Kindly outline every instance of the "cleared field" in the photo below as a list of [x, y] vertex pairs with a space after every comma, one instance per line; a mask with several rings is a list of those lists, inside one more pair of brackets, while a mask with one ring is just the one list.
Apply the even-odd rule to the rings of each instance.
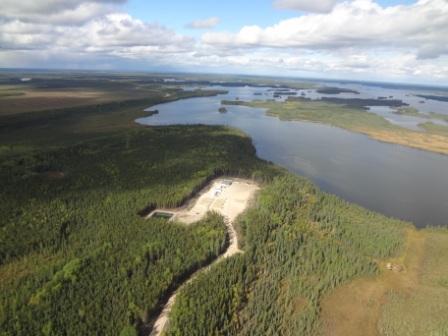
[[189, 224], [197, 221], [203, 218], [208, 211], [215, 211], [232, 221], [246, 208], [248, 203], [255, 193], [259, 188], [254, 182], [247, 180], [231, 178], [217, 179], [213, 181], [200, 193], [198, 197], [192, 200], [185, 208], [177, 209], [159, 209], [150, 214], [150, 216], [159, 211], [173, 212], [174, 216], [170, 220], [177, 220]]
[[152, 94], [152, 90], [140, 90], [130, 85], [127, 89], [121, 91], [98, 88], [70, 88], [56, 89], [52, 88], [46, 89], [23, 86], [8, 86], [4, 87], [0, 86], [0, 115], [9, 115], [34, 111], [38, 111], [54, 109], [66, 108], [111, 102], [127, 99], [140, 99]]

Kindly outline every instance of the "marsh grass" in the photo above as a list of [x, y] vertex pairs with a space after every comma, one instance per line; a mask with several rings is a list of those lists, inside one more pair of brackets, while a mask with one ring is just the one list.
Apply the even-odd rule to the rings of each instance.
[[284, 120], [292, 120], [316, 122], [338, 127], [351, 131], [361, 133], [377, 140], [435, 152], [444, 154], [448, 154], [448, 127], [436, 125], [432, 123], [425, 123], [421, 125], [426, 131], [415, 131], [400, 127], [392, 124], [382, 117], [359, 107], [352, 107], [345, 105], [328, 102], [303, 99], [297, 100], [288, 100], [284, 102], [268, 101], [255, 101], [249, 102], [237, 101], [223, 101], [223, 104], [232, 104], [243, 105], [266, 109], [266, 114]]

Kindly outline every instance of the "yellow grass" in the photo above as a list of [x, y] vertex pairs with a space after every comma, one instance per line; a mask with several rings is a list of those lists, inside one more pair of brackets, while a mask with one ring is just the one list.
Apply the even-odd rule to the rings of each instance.
[[397, 144], [419, 149], [431, 151], [443, 154], [448, 154], [448, 137], [437, 134], [425, 133], [426, 132], [406, 131], [382, 130], [373, 129], [366, 127], [364, 128], [361, 127], [354, 129], [354, 131], [365, 134], [374, 139], [385, 142]]
[[[375, 278], [367, 278], [357, 279], [333, 291], [322, 303], [322, 334], [336, 336], [342, 335], [347, 336], [357, 335], [368, 336], [382, 335], [387, 336], [426, 336], [439, 336], [448, 335], [448, 232], [435, 232], [428, 230], [419, 231], [414, 229], [409, 229], [407, 236], [407, 246], [403, 254], [396, 259], [380, 261], [381, 274]], [[385, 266], [387, 261], [404, 266], [403, 272], [395, 272], [386, 270]]]

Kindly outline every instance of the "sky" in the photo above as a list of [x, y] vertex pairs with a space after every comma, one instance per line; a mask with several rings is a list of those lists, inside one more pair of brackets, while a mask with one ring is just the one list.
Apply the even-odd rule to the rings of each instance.
[[216, 73], [250, 74], [402, 82], [448, 85], [448, 0], [193, 0], [37, 0], [30, 1], [0, 0], [0, 68], [44, 68]]

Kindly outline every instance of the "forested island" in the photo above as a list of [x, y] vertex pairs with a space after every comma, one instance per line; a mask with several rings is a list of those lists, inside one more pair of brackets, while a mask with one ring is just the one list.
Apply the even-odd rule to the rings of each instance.
[[432, 95], [422, 95], [420, 94], [415, 96], [427, 99], [440, 101], [444, 102], [448, 102], [448, 96]]
[[333, 94], [348, 93], [359, 94], [359, 92], [355, 90], [343, 88], [335, 87], [321, 87], [316, 90], [316, 92], [323, 94]]
[[[150, 207], [172, 208], [182, 205], [210, 179], [220, 176], [243, 177], [257, 182], [261, 189], [250, 208], [235, 221], [242, 252], [217, 264], [186, 285], [180, 293], [171, 313], [166, 335], [362, 335], [377, 332], [381, 335], [444, 335], [447, 331], [446, 314], [448, 310], [448, 231], [444, 229], [417, 230], [411, 224], [383, 216], [321, 191], [309, 181], [257, 157], [251, 139], [241, 132], [228, 127], [196, 125], [144, 127], [136, 124], [134, 119], [147, 115], [146, 107], [179, 99], [220, 94], [218, 90], [182, 90], [138, 78], [101, 76], [94, 81], [78, 79], [64, 83], [61, 78], [48, 79], [37, 110], [26, 104], [27, 95], [12, 95], [0, 114], [0, 213], [0, 335], [147, 335], [169, 294], [195, 271], [214, 260], [228, 244], [224, 217], [212, 212], [200, 221], [189, 225], [160, 218], [142, 218]], [[283, 118], [316, 121], [356, 128], [361, 121], [373, 129], [387, 131], [392, 128], [380, 118], [360, 109], [327, 102], [290, 101], [285, 103], [253, 101], [254, 106], [267, 108], [270, 114]], [[51, 99], [52, 79], [67, 90], [65, 105]], [[100, 98], [73, 100], [69, 93], [72, 88], [95, 91]], [[31, 86], [17, 86], [13, 91], [36, 90]], [[237, 105], [249, 104], [238, 100]]]

